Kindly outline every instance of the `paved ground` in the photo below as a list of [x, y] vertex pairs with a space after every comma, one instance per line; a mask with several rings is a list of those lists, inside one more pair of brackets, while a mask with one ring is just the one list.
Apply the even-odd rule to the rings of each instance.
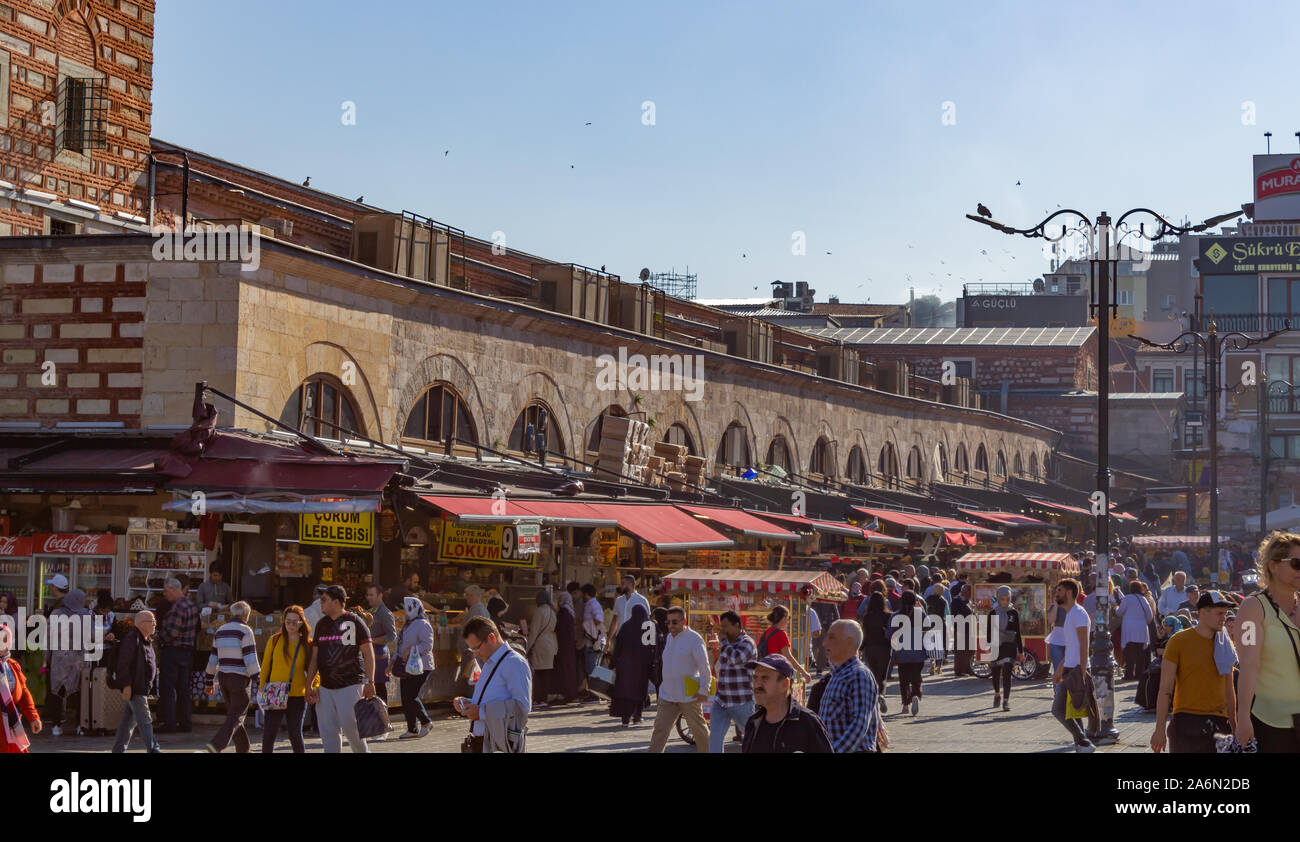
[[[1010, 713], [992, 709], [991, 685], [984, 679], [954, 678], [946, 674], [925, 680], [920, 712], [916, 718], [902, 711], [896, 683], [890, 682], [887, 700], [891, 709], [884, 717], [894, 751], [940, 753], [963, 752], [1072, 752], [1066, 733], [1050, 714], [1051, 686], [1046, 682], [1014, 682]], [[531, 718], [528, 748], [532, 752], [644, 752], [648, 746], [654, 714], [648, 710], [642, 725], [624, 729], [619, 721], [606, 715], [604, 705], [589, 703], [536, 712]], [[457, 752], [467, 730], [464, 720], [452, 713], [448, 705], [430, 710], [435, 720], [434, 730], [424, 740], [396, 741], [396, 731], [389, 740], [371, 744], [375, 753]], [[1098, 752], [1147, 752], [1155, 718], [1133, 705], [1135, 682], [1120, 682], [1116, 727], [1121, 735], [1117, 745], [1101, 748]], [[112, 737], [49, 737], [48, 732], [33, 739], [34, 752], [109, 752], [112, 746]], [[165, 751], [199, 751], [217, 729], [217, 722], [196, 725], [195, 734], [163, 734], [158, 739]], [[674, 735], [668, 746], [668, 752], [695, 751]], [[307, 738], [308, 752], [322, 751], [319, 738]], [[261, 732], [249, 727], [255, 750], [260, 748]], [[289, 751], [289, 744], [281, 738], [276, 751]], [[730, 743], [727, 750], [739, 752], [739, 743]], [[131, 750], [141, 751], [138, 734]]]

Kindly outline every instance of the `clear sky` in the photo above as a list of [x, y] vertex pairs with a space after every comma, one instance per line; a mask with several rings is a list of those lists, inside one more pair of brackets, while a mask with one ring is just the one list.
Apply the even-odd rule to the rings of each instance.
[[[1263, 153], [1268, 129], [1276, 152], [1297, 150], [1300, 104], [1294, 93], [1297, 23], [1294, 7], [1279, 3], [811, 3], [737, 2], [578, 3], [297, 0], [158, 0], [153, 135], [258, 169], [395, 211], [412, 210], [488, 239], [501, 230], [508, 245], [554, 260], [602, 266], [632, 281], [641, 268], [698, 272], [701, 298], [767, 295], [773, 280], [808, 280], [820, 299], [901, 303], [910, 287], [952, 299], [965, 281], [1026, 281], [1048, 269], [1040, 242], [1008, 237], [962, 218], [983, 201], [1000, 221], [1026, 227], [1060, 204], [1092, 214], [1146, 205], [1176, 217], [1205, 218], [1251, 201], [1251, 153]], [[343, 103], [355, 103], [356, 125], [342, 125]], [[791, 254], [796, 231], [806, 236], [806, 255]]]

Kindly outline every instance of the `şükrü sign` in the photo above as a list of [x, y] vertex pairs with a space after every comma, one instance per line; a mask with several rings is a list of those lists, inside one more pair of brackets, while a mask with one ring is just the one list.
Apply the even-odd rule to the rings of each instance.
[[1273, 272], [1291, 272], [1300, 271], [1300, 238], [1278, 237], [1220, 237], [1201, 239], [1199, 270], [1202, 275]]
[[[439, 550], [440, 560], [466, 563], [523, 567], [534, 567], [537, 551], [531, 548], [537, 533], [533, 532], [535, 525], [528, 524], [464, 524], [449, 520], [442, 524], [442, 532]], [[521, 528], [525, 531], [524, 542], [525, 546], [521, 552], [519, 533]]]
[[374, 532], [373, 513], [305, 513], [300, 515], [300, 543], [330, 545], [356, 547], [372, 547], [374, 540]]

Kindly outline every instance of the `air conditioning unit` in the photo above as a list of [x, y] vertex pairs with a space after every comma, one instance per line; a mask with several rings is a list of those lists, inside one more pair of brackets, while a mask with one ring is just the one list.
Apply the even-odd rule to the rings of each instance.
[[287, 218], [273, 217], [267, 217], [260, 220], [260, 224], [265, 228], [274, 232], [274, 236], [282, 239], [291, 237], [293, 233], [293, 221]]
[[653, 288], [644, 285], [624, 284], [616, 281], [609, 289], [609, 324], [648, 335], [653, 333], [655, 314]]
[[358, 214], [354, 222], [351, 259], [384, 271], [442, 285], [449, 285], [450, 263], [450, 240], [446, 232], [398, 214], [382, 213]]
[[749, 318], [726, 320], [722, 325], [722, 332], [728, 354], [765, 363], [772, 363], [775, 342], [774, 327], [771, 323], [759, 319]]
[[570, 265], [547, 265], [539, 268], [536, 273], [539, 286], [539, 299], [541, 307], [588, 320], [604, 323], [608, 319], [610, 310], [610, 275]]
[[859, 359], [857, 351], [853, 348], [841, 346], [834, 346], [819, 349], [817, 360], [817, 372], [819, 376], [826, 377], [854, 384], [858, 384], [859, 374]]

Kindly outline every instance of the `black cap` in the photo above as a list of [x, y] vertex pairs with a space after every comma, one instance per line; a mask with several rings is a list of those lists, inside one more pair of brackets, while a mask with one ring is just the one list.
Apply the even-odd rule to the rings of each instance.
[[1230, 600], [1222, 593], [1216, 590], [1206, 590], [1199, 598], [1196, 606], [1198, 609], [1215, 607], [1236, 608], [1236, 603]]

